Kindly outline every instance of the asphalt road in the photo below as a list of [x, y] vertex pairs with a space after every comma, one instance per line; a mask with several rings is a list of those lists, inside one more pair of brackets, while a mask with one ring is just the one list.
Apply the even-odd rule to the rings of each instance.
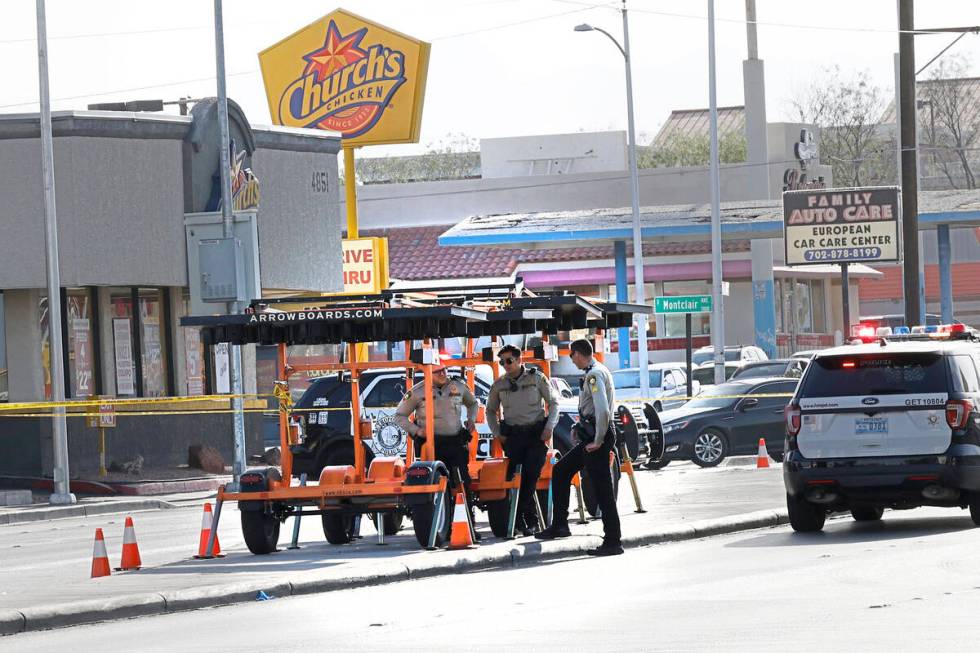
[[[220, 543], [227, 557], [206, 562], [190, 558], [197, 551], [204, 494], [180, 502], [178, 509], [154, 510], [133, 513], [144, 569], [97, 579], [89, 579], [95, 527], [103, 527], [111, 566], [119, 565], [125, 513], [0, 526], [0, 607], [13, 609], [146, 592], [162, 592], [255, 580], [280, 580], [287, 574], [330, 568], [368, 569], [371, 565], [418, 556], [442, 555], [419, 550], [408, 521], [400, 534], [389, 538], [386, 546], [376, 546], [374, 526], [362, 525], [363, 539], [352, 545], [339, 547], [326, 544], [318, 517], [303, 518], [299, 550], [284, 550], [291, 538], [293, 520], [287, 520], [280, 533], [280, 551], [270, 556], [252, 556], [245, 547], [239, 525], [239, 513], [235, 504], [226, 504], [219, 526]], [[783, 489], [779, 467], [761, 470], [746, 467], [701, 469], [688, 463], [674, 464], [659, 472], [645, 471], [637, 473], [646, 513], [636, 515], [629, 485], [623, 484], [618, 499], [625, 534], [687, 522], [783, 507]], [[576, 533], [601, 534], [601, 523], [573, 527]], [[482, 514], [477, 518], [485, 535], [484, 546], [495, 546]]]
[[292, 650], [498, 650], [757, 651], [824, 651], [969, 650], [980, 636], [980, 577], [975, 560], [977, 533], [967, 514], [954, 510], [924, 509], [901, 513], [887, 512], [881, 523], [857, 524], [846, 518], [830, 520], [823, 534], [799, 535], [784, 527], [630, 550], [624, 556], [606, 559], [578, 559], [522, 568], [447, 576], [306, 597], [276, 599], [222, 608], [13, 636], [0, 640], [4, 652], [51, 650], [232, 651], [282, 647]]

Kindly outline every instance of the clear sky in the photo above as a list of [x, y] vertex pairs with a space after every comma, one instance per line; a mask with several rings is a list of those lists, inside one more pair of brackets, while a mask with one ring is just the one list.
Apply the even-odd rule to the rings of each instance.
[[[585, 21], [622, 37], [619, 2], [600, 4], [595, 0], [346, 0], [339, 4], [294, 0], [224, 0], [225, 42], [229, 96], [242, 105], [253, 124], [270, 124], [256, 53], [339, 6], [433, 44], [421, 136], [422, 146], [459, 133], [474, 138], [617, 129], [626, 128], [623, 59], [611, 42], [597, 32], [573, 33], [574, 26]], [[51, 87], [54, 109], [83, 109], [91, 102], [215, 95], [212, 0], [47, 0]], [[898, 48], [896, 0], [757, 0], [760, 57], [765, 60], [769, 120], [791, 119], [789, 99], [815, 80], [824, 67], [839, 65], [846, 71], [868, 70], [878, 86], [893, 89], [893, 54]], [[673, 109], [707, 107], [707, 0], [632, 0], [628, 2], [637, 126], [643, 143], [653, 136]], [[38, 98], [34, 0], [3, 0], [0, 46], [3, 68], [0, 112], [36, 112]], [[716, 0], [718, 105], [742, 105], [741, 64], [746, 55], [744, 0]], [[980, 26], [980, 0], [917, 0], [916, 27]], [[916, 36], [917, 61], [921, 66], [956, 36]], [[949, 51], [971, 57], [975, 75], [980, 67], [980, 36], [970, 34]], [[409, 154], [421, 149], [417, 145], [366, 148], [362, 155]]]

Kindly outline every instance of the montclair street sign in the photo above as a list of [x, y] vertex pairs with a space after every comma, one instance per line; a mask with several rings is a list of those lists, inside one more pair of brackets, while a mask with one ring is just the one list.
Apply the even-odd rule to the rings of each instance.
[[710, 313], [712, 310], [712, 295], [692, 295], [685, 296], [656, 297], [654, 309], [656, 314]]

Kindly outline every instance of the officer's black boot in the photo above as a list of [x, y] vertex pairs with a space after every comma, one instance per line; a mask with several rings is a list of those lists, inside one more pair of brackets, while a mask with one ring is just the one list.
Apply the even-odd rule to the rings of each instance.
[[539, 526], [537, 515], [535, 512], [530, 514], [525, 514], [522, 519], [518, 519], [518, 528], [524, 537], [533, 535], [541, 530]]
[[567, 524], [568, 523], [560, 523], [556, 519], [552, 524], [552, 525], [534, 534], [534, 538], [541, 540], [550, 540], [558, 538], [562, 538], [572, 536]]
[[598, 556], [602, 557], [606, 556], [619, 555], [623, 554], [624, 550], [620, 542], [608, 542], [604, 540], [602, 544], [598, 547], [587, 551], [587, 554], [591, 556]]

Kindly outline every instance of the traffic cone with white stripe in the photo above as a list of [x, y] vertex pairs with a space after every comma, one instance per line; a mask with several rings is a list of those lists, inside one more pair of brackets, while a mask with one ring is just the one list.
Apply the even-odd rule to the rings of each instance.
[[757, 468], [769, 468], [769, 457], [764, 438], [759, 438], [759, 444], [757, 462]]
[[215, 534], [213, 549], [211, 557], [207, 555], [207, 545], [211, 534], [212, 526], [212, 508], [210, 502], [205, 502], [199, 544], [199, 551], [195, 558], [202, 558], [221, 557], [221, 552], [217, 534]]
[[91, 578], [103, 577], [111, 575], [109, 563], [102, 528], [97, 528], [95, 534], [95, 539], [91, 572]]
[[473, 547], [473, 541], [471, 535], [466, 505], [463, 492], [458, 492], [455, 506], [450, 538], [449, 549], [464, 549]]
[[135, 533], [132, 517], [126, 516], [122, 552], [120, 566], [116, 568], [116, 571], [133, 570], [137, 570], [141, 568], [142, 564]]

